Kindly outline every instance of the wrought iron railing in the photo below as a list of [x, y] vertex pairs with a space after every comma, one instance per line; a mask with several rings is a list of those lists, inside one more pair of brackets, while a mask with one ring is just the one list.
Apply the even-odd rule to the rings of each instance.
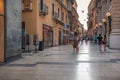
[[40, 12], [39, 10], [40, 14], [41, 15], [47, 15], [48, 13], [48, 6], [44, 4], [42, 5], [44, 6], [40, 6]]

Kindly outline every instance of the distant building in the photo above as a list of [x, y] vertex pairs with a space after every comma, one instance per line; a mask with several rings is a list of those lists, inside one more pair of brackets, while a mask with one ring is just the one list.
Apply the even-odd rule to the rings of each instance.
[[[118, 0], [91, 0], [89, 7], [87, 7], [91, 10], [88, 10], [89, 17], [88, 26], [89, 26], [88, 29], [89, 31], [93, 31], [94, 32], [93, 35], [97, 33], [97, 35], [100, 34], [102, 34], [102, 36], [105, 35], [107, 35], [108, 43], [108, 47], [112, 49], [120, 49], [120, 45], [119, 41], [120, 37], [120, 28], [119, 30], [120, 26], [119, 28], [120, 22], [120, 17], [119, 19], [120, 15], [119, 14], [120, 10], [119, 10], [120, 8], [118, 7], [120, 3], [120, 1]], [[93, 16], [92, 15], [92, 18], [90, 14], [91, 12]], [[89, 18], [91, 17], [91, 19]], [[94, 5], [91, 5], [92, 4]]]
[[[33, 35], [37, 35], [38, 37], [38, 42], [43, 41], [44, 41], [44, 47], [50, 47], [55, 45], [68, 44], [70, 35], [70, 33], [73, 29], [73, 22], [71, 21], [75, 20], [73, 19], [73, 15], [76, 16], [77, 14], [76, 9], [73, 8], [73, 6], [76, 2], [73, 0], [23, 0], [22, 3], [22, 8], [23, 6], [22, 13], [22, 28], [24, 32], [23, 36], [27, 34], [31, 35], [30, 36], [30, 45], [32, 46], [33, 44]], [[73, 9], [75, 13], [71, 13], [73, 12]], [[74, 18], [76, 19], [78, 18]], [[34, 48], [30, 48], [32, 49]]]

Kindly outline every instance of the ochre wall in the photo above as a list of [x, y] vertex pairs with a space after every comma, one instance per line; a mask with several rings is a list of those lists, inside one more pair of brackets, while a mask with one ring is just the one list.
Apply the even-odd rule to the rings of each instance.
[[4, 62], [4, 15], [3, 17], [4, 13], [4, 7], [3, 0], [0, 0], [0, 62]]
[[[57, 22], [53, 20], [52, 17], [52, 3], [54, 3], [54, 6], [55, 12], [58, 12], [58, 7], [60, 9], [60, 18], [61, 20], [61, 15], [62, 13], [61, 12], [64, 12], [64, 21], [66, 24], [66, 15], [68, 15], [67, 11], [62, 7], [61, 6], [56, 0], [44, 0], [44, 2], [48, 7], [48, 15], [44, 16], [39, 16], [38, 12], [39, 14], [39, 6], [37, 6], [38, 11], [37, 14], [38, 14], [37, 17], [38, 15], [37, 20], [37, 32], [39, 35], [39, 40], [43, 40], [43, 35], [42, 37], [43, 33], [43, 29], [42, 31], [43, 24], [48, 24], [46, 25], [52, 26], [54, 31], [53, 30], [54, 34], [54, 38], [53, 36], [55, 44], [58, 45], [59, 41], [58, 37], [59, 39], [59, 28], [63, 29], [63, 26], [58, 23], [55, 23]], [[38, 1], [38, 3], [40, 3], [39, 0]]]
[[3, 0], [0, 0], [0, 14], [4, 14], [4, 4]]
[[93, 27], [96, 27], [96, 14], [97, 16], [96, 12], [97, 14], [96, 8], [93, 12]]
[[61, 9], [63, 13], [64, 11], [64, 21], [66, 24], [66, 15], [68, 15], [68, 12], [63, 8], [61, 6], [56, 0], [44, 0], [44, 5], [45, 3], [48, 7], [48, 15], [44, 16], [45, 15], [39, 15], [39, 12], [40, 0], [32, 0], [33, 2], [33, 11], [31, 12], [23, 12], [23, 17], [22, 21], [25, 21], [26, 22], [25, 26], [26, 26], [25, 30], [26, 28], [26, 33], [33, 34], [38, 34], [39, 41], [42, 41], [43, 39], [43, 24], [45, 24], [49, 26], [53, 27], [53, 34], [54, 32], [53, 37], [54, 35], [53, 39], [54, 37], [53, 42], [54, 40], [55, 44], [58, 44], [59, 42], [59, 38], [58, 40], [59, 36], [59, 28], [63, 28], [63, 26], [58, 23], [56, 23], [56, 21], [52, 19], [52, 3], [54, 3], [55, 8], [54, 6], [56, 12], [58, 12], [58, 7], [60, 10], [60, 20], [61, 18], [61, 13], [62, 15], [61, 11]]
[[37, 12], [36, 9], [37, 11], [36, 7], [39, 6], [35, 4], [37, 4], [37, 0], [32, 0], [32, 4], [33, 2], [32, 7], [33, 8], [32, 11], [26, 11], [22, 12], [22, 21], [25, 22], [25, 30], [27, 34], [33, 34], [31, 35], [36, 34], [37, 30], [36, 32], [37, 28], [36, 30], [37, 25], [36, 25], [37, 23], [37, 19], [36, 14], [37, 16]]
[[4, 62], [4, 16], [0, 16], [0, 62]]

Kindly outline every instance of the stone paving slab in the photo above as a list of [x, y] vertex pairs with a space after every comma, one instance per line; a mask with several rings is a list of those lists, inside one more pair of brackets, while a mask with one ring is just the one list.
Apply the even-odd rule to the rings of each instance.
[[83, 44], [79, 46], [80, 50], [79, 53], [74, 53], [72, 47], [72, 45], [68, 45], [52, 47], [44, 50], [37, 53], [32, 53], [34, 52], [28, 53], [23, 53], [22, 58], [2, 64], [1, 66], [0, 64], [0, 80], [120, 80], [120, 68], [119, 70], [120, 64], [120, 54], [118, 53], [114, 53], [104, 52], [100, 53], [98, 50], [98, 46], [93, 43], [89, 43], [87, 44], [83, 43]]

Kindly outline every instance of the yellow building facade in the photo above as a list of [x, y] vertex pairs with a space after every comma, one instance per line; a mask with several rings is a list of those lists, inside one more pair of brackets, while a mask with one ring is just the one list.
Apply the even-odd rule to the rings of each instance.
[[4, 0], [0, 0], [0, 62], [4, 62]]
[[52, 46], [56, 45], [63, 44], [64, 39], [65, 37], [63, 36], [68, 36], [69, 34], [70, 29], [69, 28], [69, 23], [68, 10], [68, 6], [69, 8], [68, 3], [70, 1], [66, 0], [23, 0], [22, 3], [22, 28], [24, 29], [24, 33], [27, 34], [31, 35], [32, 36], [31, 39], [31, 43], [33, 39], [33, 35], [38, 35], [38, 41], [44, 41], [44, 46], [49, 47], [47, 46]]

